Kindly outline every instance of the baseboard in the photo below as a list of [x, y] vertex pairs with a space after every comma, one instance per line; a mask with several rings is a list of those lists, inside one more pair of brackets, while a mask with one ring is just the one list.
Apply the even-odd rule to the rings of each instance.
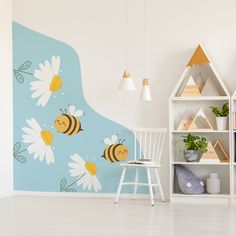
[[[44, 192], [26, 191], [14, 191], [14, 195], [17, 196], [35, 196], [56, 197], [72, 197], [91, 198], [114, 198], [115, 200], [116, 193], [90, 193], [68, 192]], [[137, 194], [136, 197], [138, 199], [145, 199], [149, 198], [149, 194]], [[133, 194], [120, 194], [120, 198], [133, 198]]]
[[10, 197], [14, 195], [14, 194], [13, 190], [12, 192], [2, 193], [0, 195], [0, 199]]

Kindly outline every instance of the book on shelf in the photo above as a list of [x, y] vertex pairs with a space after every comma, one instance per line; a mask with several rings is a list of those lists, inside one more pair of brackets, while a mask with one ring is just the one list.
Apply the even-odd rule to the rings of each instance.
[[148, 165], [153, 165], [157, 163], [154, 162], [150, 160], [152, 159], [140, 159], [138, 160], [131, 160], [126, 163], [131, 164], [142, 164], [140, 165], [144, 164], [142, 165], [148, 164], [146, 165], [150, 164]]

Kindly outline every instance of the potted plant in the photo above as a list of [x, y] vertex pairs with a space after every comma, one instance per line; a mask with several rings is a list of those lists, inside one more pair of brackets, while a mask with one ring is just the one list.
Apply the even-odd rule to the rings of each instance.
[[207, 140], [205, 137], [201, 137], [197, 136], [194, 134], [189, 133], [188, 135], [184, 136], [183, 135], [184, 149], [184, 157], [187, 162], [193, 162], [198, 161], [199, 153], [202, 152], [206, 152], [207, 150]]
[[217, 130], [226, 130], [227, 124], [227, 118], [229, 114], [229, 110], [228, 103], [227, 103], [223, 104], [223, 105], [221, 109], [215, 106], [212, 106], [210, 107], [213, 114], [215, 114], [216, 118], [216, 122]]

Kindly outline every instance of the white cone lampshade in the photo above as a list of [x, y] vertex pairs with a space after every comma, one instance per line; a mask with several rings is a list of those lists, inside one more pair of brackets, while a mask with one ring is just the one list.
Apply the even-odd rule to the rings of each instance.
[[140, 98], [141, 101], [152, 101], [150, 90], [149, 85], [149, 80], [145, 78], [144, 80], [143, 78], [143, 85]]
[[120, 84], [118, 89], [124, 91], [135, 91], [136, 89], [136, 88], [133, 81], [132, 77], [130, 77], [130, 73], [129, 75], [128, 71], [125, 70]]

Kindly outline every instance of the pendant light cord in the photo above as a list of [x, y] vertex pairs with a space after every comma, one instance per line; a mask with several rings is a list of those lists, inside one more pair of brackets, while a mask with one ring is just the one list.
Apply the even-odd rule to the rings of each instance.
[[124, 26], [125, 24], [124, 31], [124, 56], [125, 70], [127, 70], [128, 64], [128, 40], [127, 36], [128, 32], [128, 18], [127, 20], [128, 16], [128, 0], [125, 0], [124, 5], [125, 10], [124, 13], [125, 13], [124, 16]]
[[147, 76], [147, 5], [146, 0], [144, 0], [143, 3], [143, 12], [144, 10], [143, 15], [144, 15], [143, 18], [144, 22], [143, 23], [144, 37], [143, 41], [144, 39], [144, 76]]

